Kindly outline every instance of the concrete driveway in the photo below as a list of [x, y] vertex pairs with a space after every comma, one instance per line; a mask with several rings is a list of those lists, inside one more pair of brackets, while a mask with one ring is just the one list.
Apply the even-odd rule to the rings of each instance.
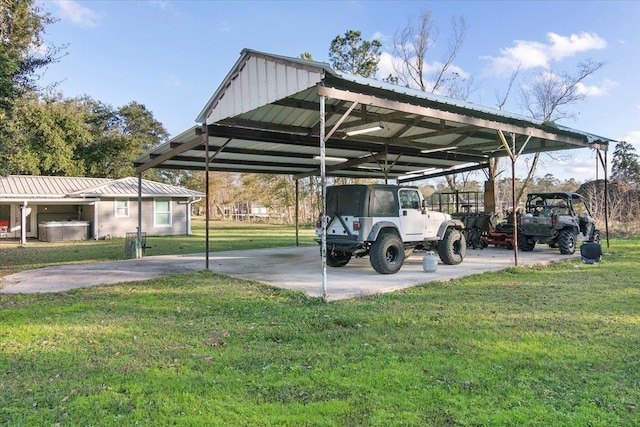
[[[205, 254], [150, 256], [138, 259], [87, 264], [63, 265], [24, 271], [0, 279], [0, 293], [24, 293], [55, 292], [84, 287], [145, 280], [161, 276], [205, 270]], [[371, 268], [368, 258], [354, 259], [345, 267], [337, 268], [327, 267], [327, 300], [336, 300], [392, 291], [430, 282], [446, 280], [491, 271], [498, 271], [514, 265], [513, 252], [502, 248], [489, 248], [482, 250], [469, 250], [462, 264], [455, 266], [439, 263], [436, 273], [424, 273], [421, 253], [408, 258], [399, 273], [391, 275], [380, 275]], [[210, 270], [241, 279], [254, 280], [280, 288], [299, 290], [313, 297], [322, 296], [322, 269], [318, 246], [305, 246], [210, 253]], [[573, 256], [560, 255], [557, 249], [538, 247], [532, 252], [519, 252], [519, 266], [545, 265], [558, 260], [580, 259], [578, 252]]]

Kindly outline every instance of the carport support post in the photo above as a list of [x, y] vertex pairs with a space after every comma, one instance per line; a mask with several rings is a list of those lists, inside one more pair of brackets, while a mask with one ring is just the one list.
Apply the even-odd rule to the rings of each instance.
[[26, 215], [27, 207], [28, 205], [26, 200], [25, 200], [20, 208], [20, 243], [23, 245], [27, 244], [26, 243], [26, 221], [27, 213]]
[[611, 247], [610, 246], [609, 235], [609, 229], [608, 218], [609, 214], [608, 209], [608, 177], [607, 170], [608, 164], [607, 160], [608, 160], [607, 152], [605, 150], [604, 156], [604, 160], [600, 151], [601, 150], [596, 150], [599, 159], [604, 170], [604, 203], [605, 225], [605, 229], [607, 244], [607, 248]]
[[299, 247], [299, 181], [297, 178], [295, 181], [295, 234], [295, 245]]
[[321, 247], [322, 273], [322, 296], [323, 302], [327, 303], [327, 267], [326, 258], [327, 238], [326, 234], [327, 224], [326, 201], [326, 178], [325, 149], [325, 95], [320, 95], [319, 103], [320, 107], [319, 137], [320, 139], [320, 169], [322, 206], [321, 215], [322, 228]]
[[[511, 186], [511, 191], [513, 210], [512, 214], [513, 220], [513, 236], [514, 242], [513, 246], [514, 252], [514, 262], [515, 266], [518, 266], [518, 224], [516, 200], [515, 191], [515, 166], [517, 158], [512, 156], [511, 157], [511, 172], [512, 177]], [[512, 134], [513, 142], [513, 150], [515, 153], [515, 134]]]
[[205, 146], [205, 186], [206, 190], [205, 205], [205, 269], [209, 271], [209, 266], [210, 262], [209, 257], [209, 229], [210, 215], [209, 211], [210, 207], [209, 184], [209, 165], [210, 161], [209, 154], [208, 129], [208, 126], [205, 122], [203, 125], [204, 131], [203, 136], [201, 137]]
[[[141, 247], [142, 238], [142, 176], [140, 172], [138, 175], [138, 198], [137, 202], [138, 206], [138, 215], [137, 222], [138, 220], [137, 231], [137, 243], [136, 248]], [[142, 249], [140, 249], [140, 254], [142, 254]], [[136, 257], [138, 257], [138, 253], [136, 253]]]

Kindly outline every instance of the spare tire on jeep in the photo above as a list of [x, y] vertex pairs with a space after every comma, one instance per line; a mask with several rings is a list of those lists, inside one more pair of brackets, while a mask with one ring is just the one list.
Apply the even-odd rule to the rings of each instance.
[[459, 230], [450, 227], [445, 234], [443, 240], [438, 245], [438, 254], [443, 263], [450, 265], [456, 265], [462, 262], [466, 254], [466, 240], [463, 233]]

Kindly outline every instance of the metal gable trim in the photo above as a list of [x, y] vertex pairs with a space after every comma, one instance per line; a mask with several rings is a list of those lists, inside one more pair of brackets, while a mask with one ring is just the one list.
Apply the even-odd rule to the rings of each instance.
[[196, 118], [196, 123], [213, 123], [223, 119], [244, 113], [314, 86], [324, 78], [325, 73], [336, 74], [329, 65], [324, 63], [270, 54], [248, 49], [243, 49], [239, 58]]

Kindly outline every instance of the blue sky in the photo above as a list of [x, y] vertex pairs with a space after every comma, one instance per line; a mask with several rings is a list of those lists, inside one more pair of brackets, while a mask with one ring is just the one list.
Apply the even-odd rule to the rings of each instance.
[[[640, 1], [438, 1], [432, 2], [402, 1], [97, 1], [50, 0], [39, 4], [60, 21], [47, 27], [46, 40], [56, 45], [67, 45], [67, 55], [47, 69], [43, 76], [43, 83], [58, 82], [57, 90], [69, 98], [85, 94], [116, 107], [134, 100], [145, 105], [173, 136], [194, 125], [195, 118], [245, 48], [288, 56], [310, 52], [317, 61], [329, 62], [328, 53], [331, 40], [351, 29], [360, 30], [364, 39], [377, 38], [383, 45], [380, 78], [389, 75], [394, 35], [406, 26], [409, 17], [428, 9], [439, 32], [427, 65], [442, 59], [442, 48], [450, 34], [450, 22], [453, 17], [463, 15], [468, 25], [467, 36], [455, 63], [459, 72], [473, 77], [474, 89], [467, 101], [494, 107], [499, 93], [504, 93], [513, 67], [521, 63], [520, 86], [527, 74], [539, 71], [575, 73], [578, 62], [588, 59], [606, 62], [605, 66], [584, 82], [585, 100], [571, 108], [576, 118], [560, 121], [565, 125], [614, 139], [632, 142], [640, 155], [640, 30]], [[589, 150], [572, 150], [562, 155], [546, 156], [536, 175], [551, 173], [559, 179], [575, 178], [579, 182], [595, 178], [595, 155]], [[515, 92], [504, 109], [523, 114]]]

